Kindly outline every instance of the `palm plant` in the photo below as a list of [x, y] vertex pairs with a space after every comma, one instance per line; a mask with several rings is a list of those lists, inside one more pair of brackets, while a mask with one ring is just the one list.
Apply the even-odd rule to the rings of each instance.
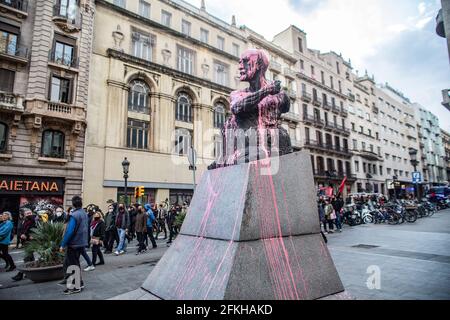
[[179, 229], [180, 229], [182, 225], [186, 215], [186, 212], [180, 212], [176, 217], [174, 223], [175, 226]]
[[57, 223], [50, 222], [46, 223], [39, 223], [35, 229], [33, 230], [31, 235], [32, 239], [27, 244], [24, 249], [27, 255], [32, 253], [37, 254], [38, 258], [39, 259], [32, 264], [33, 267], [44, 267], [62, 264], [64, 256], [59, 250], [60, 244], [63, 238], [64, 230], [64, 223]]

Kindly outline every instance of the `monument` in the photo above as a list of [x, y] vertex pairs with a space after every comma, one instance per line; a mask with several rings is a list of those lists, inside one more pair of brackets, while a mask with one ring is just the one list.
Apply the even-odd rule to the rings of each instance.
[[315, 191], [309, 153], [301, 152], [293, 153], [288, 133], [280, 125], [280, 114], [289, 111], [290, 101], [278, 82], [269, 83], [265, 78], [269, 60], [261, 50], [247, 50], [240, 60], [241, 81], [250, 82], [249, 88], [233, 92], [230, 99], [232, 116], [227, 120], [222, 132], [224, 143], [223, 156], [211, 165], [203, 175], [196, 189], [180, 233], [175, 241], [158, 263], [140, 289], [116, 298], [119, 299], [166, 299], [189, 300], [206, 299], [225, 300], [295, 300], [323, 298], [344, 291], [342, 284], [327, 247], [320, 233]]

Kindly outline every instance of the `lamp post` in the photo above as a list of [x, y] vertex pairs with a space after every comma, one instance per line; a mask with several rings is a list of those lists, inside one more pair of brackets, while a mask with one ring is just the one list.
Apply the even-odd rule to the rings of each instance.
[[128, 175], [130, 163], [127, 159], [126, 156], [122, 162], [123, 172], [124, 175], [123, 176], [125, 184], [124, 185], [125, 201], [125, 205], [129, 204], [128, 203], [127, 186]]
[[[417, 150], [413, 148], [411, 148], [409, 149], [410, 161], [411, 164], [414, 168], [414, 172], [417, 172], [417, 166], [419, 163], [419, 161], [417, 159]], [[416, 199], [420, 199], [421, 195], [421, 194], [419, 190], [420, 186], [421, 185], [416, 182], [415, 181], [415, 186], [414, 191], [415, 189], [415, 195]]]

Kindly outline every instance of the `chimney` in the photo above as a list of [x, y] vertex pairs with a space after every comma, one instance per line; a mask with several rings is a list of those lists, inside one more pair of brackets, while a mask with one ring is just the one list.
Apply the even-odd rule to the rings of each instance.
[[234, 14], [232, 17], [232, 26], [235, 27], [236, 27], [236, 18]]

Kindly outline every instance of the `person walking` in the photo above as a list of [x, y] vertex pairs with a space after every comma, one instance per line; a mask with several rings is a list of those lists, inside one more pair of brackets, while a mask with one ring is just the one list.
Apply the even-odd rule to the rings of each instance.
[[135, 237], [136, 229], [135, 231], [136, 217], [138, 212], [137, 210], [138, 204], [132, 204], [129, 209], [128, 212], [130, 219], [130, 224], [128, 232], [126, 236], [126, 237], [128, 241], [128, 245]]
[[156, 239], [158, 239], [158, 236], [160, 232], [164, 232], [164, 240], [167, 239], [167, 231], [166, 226], [167, 210], [162, 203], [159, 206], [157, 213], [156, 219], [157, 219], [158, 228], [156, 236]]
[[137, 236], [137, 238], [139, 245], [136, 255], [138, 255], [144, 252], [146, 252], [147, 248], [145, 244], [145, 239], [147, 232], [147, 214], [144, 210], [142, 206], [139, 205], [137, 209], [137, 213], [135, 219], [135, 229]]
[[128, 213], [126, 209], [125, 208], [124, 204], [120, 203], [119, 206], [118, 213], [116, 217], [115, 224], [119, 238], [119, 244], [115, 252], [117, 256], [125, 253], [127, 245], [126, 240], [125, 238], [130, 226], [130, 218]]
[[0, 251], [1, 257], [5, 260], [7, 265], [6, 272], [14, 271], [16, 267], [12, 258], [9, 252], [9, 246], [12, 240], [13, 230], [14, 226], [12, 220], [12, 216], [10, 212], [7, 211], [0, 215]]
[[335, 232], [333, 231], [334, 227], [333, 228], [334, 221], [336, 218], [336, 216], [333, 207], [328, 199], [325, 202], [324, 212], [325, 210], [325, 216], [328, 223], [329, 231], [327, 232], [331, 233]]
[[117, 230], [115, 225], [116, 215], [116, 204], [112, 204], [108, 206], [108, 212], [106, 213], [105, 220], [105, 239], [104, 243], [105, 249], [104, 253], [107, 254], [111, 254], [113, 249], [114, 242], [118, 237]]
[[[72, 205], [74, 209], [69, 217], [69, 221], [66, 228], [63, 239], [60, 246], [60, 252], [65, 253], [65, 259], [64, 264], [65, 268], [64, 272], [67, 276], [67, 268], [74, 265], [80, 267], [80, 256], [87, 246], [88, 244], [88, 216], [82, 206], [82, 198], [76, 195], [72, 197]], [[68, 295], [81, 292], [82, 288], [84, 288], [83, 280], [80, 279], [81, 286], [79, 288], [75, 287], [65, 289], [63, 293]], [[81, 278], [81, 273], [79, 273], [79, 274]]]
[[338, 195], [337, 197], [333, 197], [331, 204], [332, 204], [335, 214], [336, 218], [334, 222], [335, 222], [336, 228], [339, 232], [342, 232], [341, 213], [344, 203], [341, 197]]
[[[36, 227], [36, 219], [32, 211], [28, 208], [23, 208], [24, 216], [24, 221], [22, 227], [22, 234], [20, 235], [20, 239], [22, 247], [26, 245], [30, 241], [32, 240], [32, 232]], [[34, 257], [33, 252], [29, 254], [25, 254], [24, 263], [34, 261]], [[24, 275], [22, 272], [18, 272], [12, 279], [15, 281], [19, 281], [23, 279]]]
[[155, 218], [152, 208], [151, 210], [151, 205], [147, 204], [143, 206], [144, 207], [147, 213], [147, 219], [146, 223], [147, 227], [147, 236], [146, 234], [147, 242], [147, 247], [148, 245], [148, 239], [149, 237], [153, 248], [157, 248], [157, 245], [155, 239], [153, 235], [153, 225], [156, 218]]
[[[101, 250], [101, 247], [103, 244], [105, 233], [105, 223], [101, 216], [101, 212], [98, 211], [94, 213], [93, 219], [90, 226], [91, 245], [92, 257], [92, 262], [94, 269], [96, 265], [105, 265], [103, 254]], [[101, 261], [97, 264], [97, 255]]]
[[169, 239], [167, 242], [167, 244], [171, 244], [174, 236], [175, 235], [174, 224], [177, 213], [177, 210], [175, 206], [173, 204], [172, 206], [168, 213], [166, 220], [169, 231]]
[[21, 246], [21, 241], [20, 236], [22, 235], [23, 231], [23, 226], [25, 219], [25, 217], [23, 209], [20, 209], [17, 223], [16, 236], [16, 249], [19, 249]]

